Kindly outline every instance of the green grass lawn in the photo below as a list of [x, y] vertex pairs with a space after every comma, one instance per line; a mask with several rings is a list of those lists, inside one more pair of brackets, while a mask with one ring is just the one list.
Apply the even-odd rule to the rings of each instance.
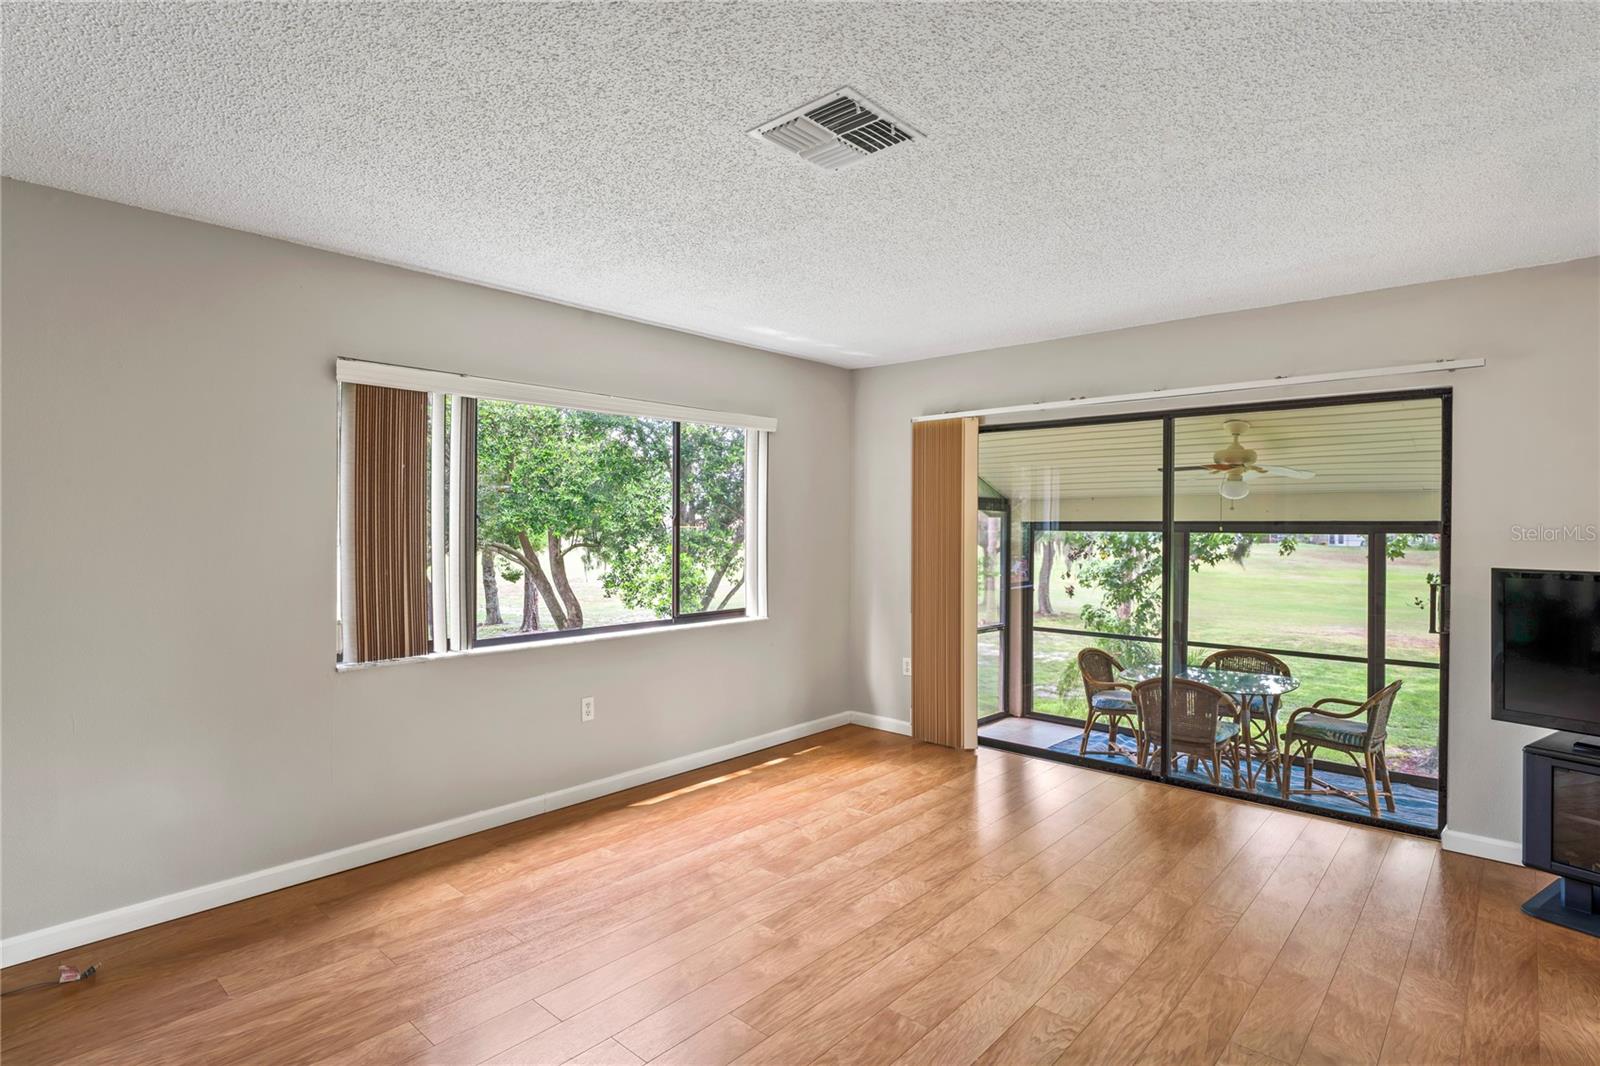
[[[1210, 643], [1358, 655], [1365, 654], [1366, 554], [1365, 547], [1300, 544], [1291, 555], [1280, 555], [1275, 544], [1258, 543], [1242, 565], [1229, 562], [1190, 573], [1190, 638]], [[1439, 570], [1438, 551], [1410, 549], [1405, 558], [1389, 561], [1386, 576], [1386, 628], [1389, 657], [1438, 662], [1438, 637], [1427, 634], [1427, 573]], [[1126, 661], [1138, 655], [1153, 659], [1160, 647], [1036, 632], [1034, 638], [1035, 712], [1081, 718], [1085, 703], [1074, 665], [1077, 652], [1092, 643], [1107, 647]], [[1389, 737], [1393, 768], [1425, 769], [1436, 756], [1439, 698], [1439, 671], [1422, 668], [1390, 667], [1388, 677], [1405, 681], [1391, 717]], [[1343, 663], [1289, 656], [1286, 660], [1302, 686], [1283, 702], [1286, 710], [1326, 697], [1360, 699], [1367, 695], [1365, 663]], [[1080, 617], [1084, 604], [1098, 604], [1098, 590], [1079, 586], [1067, 594], [1073, 577], [1058, 567], [1052, 577], [1053, 617], [1037, 616], [1035, 624], [1088, 629]], [[1198, 663], [1210, 649], [1190, 648], [1190, 661]], [[980, 686], [985, 673], [980, 655]]]

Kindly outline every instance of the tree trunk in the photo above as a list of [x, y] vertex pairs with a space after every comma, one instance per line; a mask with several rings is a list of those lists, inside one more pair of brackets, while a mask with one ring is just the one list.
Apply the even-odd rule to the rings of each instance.
[[1038, 574], [1035, 581], [1035, 595], [1036, 613], [1048, 616], [1055, 614], [1050, 597], [1050, 589], [1051, 575], [1054, 558], [1054, 545], [1052, 540], [1048, 537], [1041, 542], [1041, 557]]
[[485, 625], [503, 625], [504, 621], [501, 611], [498, 592], [498, 584], [496, 578], [493, 551], [483, 549], [481, 553], [482, 567], [482, 579], [485, 613]]
[[523, 551], [522, 561], [526, 568], [526, 572], [531, 575], [539, 591], [557, 629], [569, 629], [568, 620], [549, 580], [540, 564], [538, 553], [534, 550], [526, 533], [518, 533], [518, 539]]
[[539, 607], [539, 596], [532, 569], [525, 567], [523, 577], [523, 591], [524, 601], [522, 621], [520, 631], [524, 633], [537, 631], [539, 627], [538, 611]]
[[732, 584], [726, 594], [718, 605], [717, 609], [720, 610], [726, 608], [727, 604], [743, 585], [743, 577]]
[[698, 609], [701, 613], [709, 611], [713, 602], [715, 595], [723, 580], [726, 567], [720, 567], [715, 571], [701, 597]]
[[547, 553], [549, 560], [551, 577], [557, 593], [561, 598], [568, 623], [560, 628], [574, 629], [582, 629], [584, 624], [582, 607], [571, 587], [565, 569], [565, 556], [560, 538], [555, 533], [547, 533]]

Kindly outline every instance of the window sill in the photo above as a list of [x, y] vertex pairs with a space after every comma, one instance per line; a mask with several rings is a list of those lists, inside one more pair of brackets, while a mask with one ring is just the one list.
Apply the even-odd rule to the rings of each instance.
[[406, 658], [357, 663], [334, 663], [337, 673], [357, 672], [374, 668], [483, 656], [625, 639], [636, 639], [664, 634], [706, 630], [766, 621], [767, 617], [762, 615], [718, 619], [606, 632], [578, 633], [570, 636], [476, 647], [463, 651], [444, 652]]

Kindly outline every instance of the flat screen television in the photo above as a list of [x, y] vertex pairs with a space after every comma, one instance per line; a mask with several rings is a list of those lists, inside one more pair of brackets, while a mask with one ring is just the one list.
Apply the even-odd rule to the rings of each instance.
[[1492, 716], [1497, 719], [1575, 733], [1600, 735], [1600, 573], [1496, 568], [1492, 572]]

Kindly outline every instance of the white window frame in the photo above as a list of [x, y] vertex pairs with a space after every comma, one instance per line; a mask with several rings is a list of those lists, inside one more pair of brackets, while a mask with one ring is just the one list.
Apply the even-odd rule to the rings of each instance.
[[[778, 427], [773, 417], [707, 409], [344, 358], [335, 361], [340, 403], [338, 593], [342, 670], [480, 652], [528, 648], [767, 618], [767, 464], [771, 435]], [[630, 416], [742, 428], [745, 433], [745, 602], [742, 617], [684, 614], [637, 627], [595, 628], [512, 643], [476, 646], [476, 592], [475, 551], [463, 553], [458, 546], [476, 543], [476, 531], [469, 515], [475, 492], [467, 426], [479, 398]], [[344, 607], [350, 603], [351, 447], [349, 423], [345, 416], [345, 385], [362, 384], [424, 392], [429, 395], [431, 470], [429, 501], [430, 562], [433, 573], [444, 578], [433, 582], [433, 628], [430, 654], [409, 659], [354, 663], [352, 627], [345, 624]], [[449, 434], [441, 432], [447, 402], [451, 412]], [[448, 499], [444, 490], [446, 455], [451, 469]]]

